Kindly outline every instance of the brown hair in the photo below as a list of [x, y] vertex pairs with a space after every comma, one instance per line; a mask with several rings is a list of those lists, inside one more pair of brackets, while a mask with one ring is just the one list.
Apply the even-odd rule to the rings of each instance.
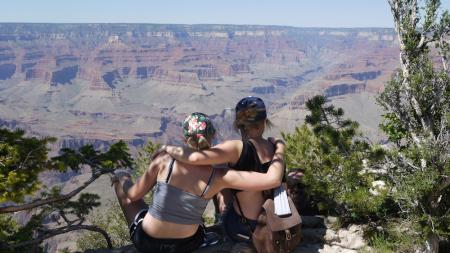
[[186, 138], [186, 142], [191, 148], [199, 150], [207, 149], [211, 147], [211, 145], [207, 139], [207, 138], [202, 135], [193, 135], [195, 136], [190, 136]]
[[260, 109], [253, 107], [251, 107], [249, 108], [242, 109], [237, 112], [236, 113], [236, 117], [234, 122], [233, 125], [236, 130], [240, 130], [245, 131], [249, 129], [250, 128], [256, 128], [263, 122], [264, 122], [266, 127], [271, 128], [273, 125], [269, 119], [265, 119], [258, 121], [256, 121], [248, 120], [254, 118], [258, 114]]

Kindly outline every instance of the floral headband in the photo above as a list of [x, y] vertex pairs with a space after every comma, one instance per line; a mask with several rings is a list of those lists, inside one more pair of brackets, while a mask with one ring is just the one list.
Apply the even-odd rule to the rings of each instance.
[[195, 112], [190, 115], [184, 120], [183, 125], [183, 133], [185, 137], [185, 138], [195, 136], [198, 138], [202, 136], [206, 138], [212, 137], [215, 133], [215, 130], [213, 125], [209, 117], [203, 113]]

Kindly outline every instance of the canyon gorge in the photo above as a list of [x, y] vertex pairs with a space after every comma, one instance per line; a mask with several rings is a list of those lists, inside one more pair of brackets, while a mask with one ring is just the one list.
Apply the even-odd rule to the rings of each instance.
[[303, 122], [306, 112], [304, 103], [314, 95], [323, 94], [333, 103], [343, 108], [347, 116], [359, 121], [363, 130], [376, 139], [382, 139], [377, 129], [381, 113], [374, 100], [398, 65], [398, 45], [393, 28], [301, 28], [277, 26], [225, 25], [104, 24], [44, 24], [0, 23], [0, 125], [12, 128], [24, 128], [31, 134], [58, 137], [57, 146], [74, 148], [89, 143], [100, 149], [121, 138], [137, 148], [149, 140], [160, 142], [181, 143], [180, 123], [187, 114], [194, 111], [201, 111], [211, 115], [218, 126], [221, 140], [235, 135], [231, 128], [235, 103], [244, 96], [253, 95], [263, 98], [268, 108], [269, 116], [275, 125], [270, 134], [279, 135], [280, 131], [291, 131]]

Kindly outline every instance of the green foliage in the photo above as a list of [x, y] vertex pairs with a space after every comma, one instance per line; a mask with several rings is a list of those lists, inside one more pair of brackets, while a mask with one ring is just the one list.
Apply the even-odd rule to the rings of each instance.
[[99, 201], [100, 197], [96, 194], [86, 193], [82, 193], [76, 201], [67, 201], [64, 209], [68, 209], [71, 211], [67, 212], [76, 216], [80, 219], [84, 219], [85, 216], [88, 215], [91, 210], [95, 207], [101, 206]]
[[412, 243], [397, 243], [404, 246], [404, 251], [413, 244], [418, 244], [430, 235], [437, 235], [447, 239], [450, 234], [450, 215], [448, 209], [450, 202], [450, 187], [449, 136], [450, 80], [448, 74], [448, 54], [450, 50], [448, 40], [450, 32], [450, 18], [447, 10], [440, 12], [440, 0], [417, 1], [422, 8], [416, 8], [415, 1], [399, 0], [390, 1], [399, 38], [401, 52], [400, 63], [402, 68], [396, 71], [377, 100], [385, 110], [384, 121], [380, 127], [395, 145], [386, 157], [388, 161], [387, 171], [392, 189], [389, 193], [401, 212], [392, 215], [412, 226], [404, 230], [411, 233], [399, 233], [391, 229], [384, 232], [383, 236], [389, 244], [398, 242], [400, 237], [409, 238]]
[[6, 241], [13, 235], [17, 232], [19, 228], [19, 224], [14, 220], [12, 216], [8, 214], [0, 214], [0, 227], [2, 228], [0, 231], [0, 242], [2, 241]]
[[[25, 137], [25, 132], [21, 130], [13, 131], [0, 128], [0, 202], [6, 201], [19, 203], [0, 208], [4, 212], [10, 212], [8, 208], [15, 210], [26, 210], [35, 209], [27, 223], [23, 225], [18, 224], [6, 214], [1, 214], [0, 221], [2, 228], [0, 235], [1, 242], [7, 242], [0, 245], [0, 250], [10, 252], [36, 251], [41, 238], [51, 237], [62, 231], [73, 228], [79, 225], [83, 225], [90, 212], [96, 207], [100, 206], [99, 196], [95, 194], [79, 192], [103, 174], [110, 173], [119, 168], [131, 167], [133, 163], [126, 144], [122, 141], [115, 143], [105, 152], [99, 152], [90, 145], [83, 146], [78, 150], [62, 149], [59, 156], [49, 159], [47, 144], [55, 140], [51, 138], [40, 139], [33, 137]], [[38, 174], [44, 171], [51, 170], [65, 171], [69, 170], [78, 171], [82, 167], [91, 169], [91, 178], [84, 183], [71, 195], [62, 195], [60, 186], [48, 187], [42, 186], [38, 179]], [[34, 205], [21, 204], [25, 197], [39, 190], [41, 191], [39, 197], [33, 201]], [[36, 239], [36, 243], [29, 245], [23, 244]], [[51, 229], [46, 226], [49, 222], [53, 224]], [[19, 244], [24, 246], [16, 248], [10, 248]], [[96, 232], [96, 237], [103, 238], [100, 234]], [[126, 224], [122, 227], [127, 228]]]
[[341, 153], [347, 153], [352, 142], [352, 138], [355, 134], [359, 124], [357, 122], [346, 119], [342, 119], [344, 112], [341, 108], [335, 109], [333, 105], [329, 105], [325, 106], [326, 100], [325, 96], [316, 96], [306, 102], [306, 106], [311, 114], [306, 116], [305, 121], [308, 125], [312, 126], [314, 132], [319, 139], [321, 139], [321, 145], [327, 145], [323, 148], [326, 150], [333, 147], [337, 147]]
[[106, 171], [112, 172], [113, 170], [125, 167], [132, 167], [133, 161], [128, 151], [129, 151], [126, 143], [120, 140], [118, 143], [112, 144], [106, 152], [100, 152], [95, 150], [92, 145], [88, 145], [82, 146], [78, 151], [66, 148], [61, 149], [59, 156], [52, 158], [52, 160], [59, 163], [63, 168], [69, 168], [74, 171], [78, 171], [83, 165], [87, 165], [94, 169], [94, 173], [102, 173]]
[[203, 213], [202, 218], [203, 223], [205, 226], [209, 226], [214, 225], [215, 221], [215, 217], [213, 216], [208, 216], [204, 214]]
[[343, 119], [344, 111], [340, 108], [335, 108], [331, 105], [327, 105], [325, 97], [317, 96], [307, 102], [306, 106], [311, 113], [306, 118], [306, 122], [310, 125], [311, 129], [306, 125], [296, 128], [295, 132], [290, 134], [282, 134], [287, 144], [287, 163], [289, 168], [301, 168], [305, 170], [304, 182], [310, 195], [320, 211], [339, 215], [344, 219], [356, 221], [373, 216], [384, 210], [383, 206], [387, 200], [386, 189], [380, 188], [375, 193], [372, 184], [381, 177], [368, 172], [369, 167], [379, 166], [384, 157], [384, 151], [378, 147], [373, 146], [366, 142], [358, 132], [358, 123], [347, 119]]
[[[138, 177], [142, 176], [149, 166], [153, 154], [160, 149], [161, 145], [160, 143], [153, 143], [152, 141], [148, 141], [144, 147], [140, 150], [139, 150], [136, 158], [134, 163], [135, 167], [135, 169], [133, 173], [133, 179], [136, 181]], [[150, 203], [152, 198], [152, 191], [151, 191], [144, 196], [144, 200], [146, 203]]]
[[161, 148], [161, 144], [159, 143], [153, 143], [152, 141], [148, 141], [144, 147], [140, 150], [139, 151], [134, 163], [135, 167], [134, 175], [135, 177], [140, 176], [145, 172], [149, 165], [151, 161], [152, 155]]
[[394, 219], [386, 222], [381, 230], [371, 231], [372, 235], [370, 237], [369, 241], [369, 245], [373, 248], [374, 252], [380, 253], [403, 252], [414, 252], [413, 249], [417, 249], [419, 245], [421, 245], [424, 243], [425, 239], [422, 235], [416, 232], [419, 227], [420, 227], [417, 220], [412, 220]]
[[391, 113], [386, 113], [388, 114], [382, 115], [383, 119], [384, 119], [382, 124], [380, 124], [380, 128], [387, 136], [389, 140], [389, 141], [393, 142], [397, 144], [397, 146], [401, 146], [401, 140], [405, 138], [408, 134], [407, 131], [395, 114]]
[[[6, 239], [5, 242], [10, 243], [18, 243], [28, 241], [33, 239], [33, 232], [43, 228], [43, 219], [45, 215], [41, 212], [42, 213], [32, 215], [28, 223], [23, 226], [19, 225], [15, 220], [10, 220], [6, 226], [11, 226], [11, 230]], [[39, 249], [38, 245], [30, 245], [32, 246], [27, 246], [14, 249], [4, 249], [0, 252], [6, 251], [5, 252], [11, 253], [30, 252], [34, 251], [30, 249]]]
[[23, 130], [10, 131], [6, 129], [0, 129], [0, 202], [9, 201], [22, 201], [24, 197], [37, 191], [41, 185], [38, 179], [38, 174], [43, 171], [57, 168], [47, 159], [48, 151], [47, 144], [55, 140], [52, 138], [44, 138], [40, 139], [35, 137], [25, 137]]
[[[55, 202], [49, 205], [42, 206], [37, 213], [32, 215], [30, 219], [24, 226], [20, 226], [13, 220], [9, 222], [11, 226], [11, 231], [6, 239], [7, 243], [18, 243], [28, 241], [34, 238], [36, 234], [42, 231], [49, 231], [45, 224], [51, 221], [58, 221], [58, 229], [70, 227], [73, 224], [81, 224], [85, 221], [86, 217], [94, 207], [98, 207], [100, 204], [98, 201], [99, 197], [97, 195], [88, 193], [81, 193], [78, 199], [75, 201], [68, 200], [68, 201]], [[18, 252], [23, 252], [24, 248], [17, 248]], [[54, 190], [53, 194], [57, 194], [58, 190]], [[97, 234], [97, 237], [104, 238]], [[71, 219], [68, 218], [70, 214]], [[76, 218], [72, 219], [74, 215]], [[56, 217], [53, 215], [58, 214]]]
[[[121, 209], [117, 201], [111, 201], [106, 208], [104, 213], [97, 213], [88, 217], [88, 221], [106, 231], [110, 236], [114, 247], [116, 248], [131, 244], [129, 237], [128, 225]], [[161, 146], [161, 144], [149, 141], [142, 149], [138, 151], [138, 155], [134, 161], [133, 179], [136, 180], [146, 171], [151, 161], [152, 156]], [[77, 247], [82, 250], [105, 248], [107, 247], [106, 241], [95, 232], [85, 232], [77, 241]], [[152, 192], [149, 192], [144, 198], [145, 203], [151, 202]]]
[[450, 168], [448, 159], [443, 165], [442, 161], [436, 160], [440, 152], [446, 152], [438, 147], [425, 143], [420, 148], [416, 146], [401, 150], [393, 149], [390, 153], [390, 158], [393, 162], [389, 172], [391, 176], [391, 182], [394, 190], [389, 193], [402, 211], [400, 217], [417, 220], [422, 227], [417, 231], [426, 235], [431, 232], [445, 237], [450, 235], [450, 214], [447, 207], [450, 206], [450, 190], [447, 184], [446, 178], [449, 178], [450, 174], [448, 170]]
[[[128, 226], [126, 220], [120, 207], [117, 201], [111, 201], [105, 208], [103, 213], [97, 213], [88, 218], [88, 221], [93, 224], [106, 231], [110, 235], [114, 249], [115, 248], [121, 247], [132, 244], [131, 243], [129, 236]], [[97, 233], [89, 231], [87, 232], [83, 232], [82, 236], [77, 239], [77, 246], [80, 250], [85, 251], [89, 249], [93, 249], [106, 248], [107, 244], [104, 238]]]

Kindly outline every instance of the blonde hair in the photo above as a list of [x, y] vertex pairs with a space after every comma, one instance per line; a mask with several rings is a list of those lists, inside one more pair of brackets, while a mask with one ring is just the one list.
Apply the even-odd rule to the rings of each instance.
[[193, 136], [187, 137], [186, 142], [191, 148], [199, 150], [207, 149], [211, 147], [211, 145], [207, 139], [207, 138], [202, 135], [195, 135]]

